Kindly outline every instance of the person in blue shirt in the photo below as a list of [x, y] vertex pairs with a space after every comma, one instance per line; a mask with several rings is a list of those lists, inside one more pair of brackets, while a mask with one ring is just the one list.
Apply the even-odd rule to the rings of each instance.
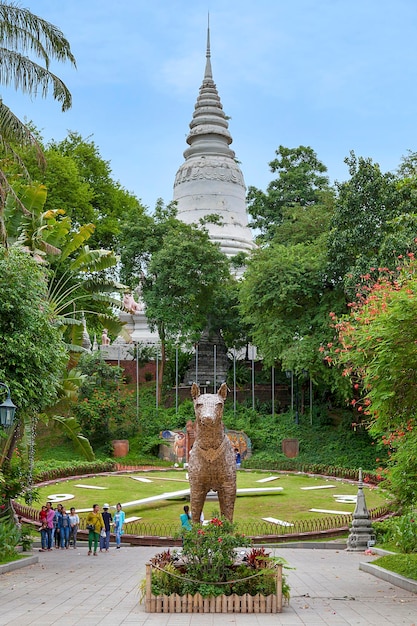
[[117, 503], [116, 508], [116, 512], [114, 516], [114, 528], [116, 540], [116, 548], [120, 550], [121, 544], [121, 536], [124, 531], [123, 526], [125, 522], [125, 514], [120, 503]]
[[184, 511], [180, 516], [181, 525], [182, 531], [187, 531], [191, 530], [191, 516], [189, 512], [189, 506], [185, 505], [183, 509], [184, 509]]
[[69, 549], [70, 523], [70, 519], [69, 515], [64, 507], [63, 507], [61, 511], [61, 515], [59, 517], [58, 521], [59, 527], [60, 541], [60, 545], [61, 549]]

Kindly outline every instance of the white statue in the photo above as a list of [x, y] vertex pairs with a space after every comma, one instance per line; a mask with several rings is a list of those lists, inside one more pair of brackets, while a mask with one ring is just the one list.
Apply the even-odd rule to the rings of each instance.
[[102, 337], [102, 345], [105, 346], [110, 345], [110, 338], [109, 338], [107, 333], [108, 333], [107, 329], [104, 328], [103, 330]]
[[126, 292], [123, 297], [123, 305], [128, 312], [134, 314], [139, 312], [143, 310], [143, 306], [141, 302], [137, 303], [131, 293], [127, 292]]

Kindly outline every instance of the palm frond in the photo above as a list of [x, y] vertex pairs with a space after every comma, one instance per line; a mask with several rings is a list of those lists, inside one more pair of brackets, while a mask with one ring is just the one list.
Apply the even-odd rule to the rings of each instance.
[[73, 271], [77, 270], [85, 272], [97, 272], [105, 270], [115, 266], [118, 261], [117, 255], [111, 250], [105, 250], [101, 249], [91, 250], [88, 246], [84, 246], [75, 259], [71, 262], [71, 270]]
[[76, 61], [71, 51], [69, 42], [66, 39], [60, 29], [32, 13], [28, 9], [22, 8], [15, 4], [8, 4], [0, 3], [0, 41], [6, 45], [18, 47], [24, 51], [32, 51], [38, 56], [42, 58], [48, 63], [48, 58], [52, 57], [61, 62], [69, 61], [76, 68]]
[[72, 97], [70, 92], [63, 81], [56, 75], [44, 67], [25, 56], [19, 52], [2, 47], [0, 47], [0, 55], [2, 59], [0, 66], [0, 81], [3, 85], [8, 86], [13, 85], [15, 89], [37, 97], [39, 90], [41, 95], [44, 99], [52, 89], [54, 99], [61, 103], [62, 112], [68, 110], [72, 105]]
[[65, 432], [73, 443], [75, 448], [89, 461], [93, 461], [95, 459], [95, 455], [90, 443], [86, 437], [82, 434], [80, 425], [74, 417], [53, 416], [53, 420], [63, 426]]
[[72, 233], [72, 236], [65, 247], [63, 248], [61, 258], [60, 260], [63, 261], [67, 259], [71, 254], [77, 250], [83, 245], [85, 241], [89, 239], [93, 233], [95, 229], [95, 225], [91, 223], [80, 226], [77, 232]]

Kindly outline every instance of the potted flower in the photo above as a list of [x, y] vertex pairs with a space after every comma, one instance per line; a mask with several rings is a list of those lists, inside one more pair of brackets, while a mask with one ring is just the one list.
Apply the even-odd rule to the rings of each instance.
[[156, 555], [147, 566], [146, 578], [142, 586], [145, 598], [145, 611], [150, 612], [282, 612], [282, 598], [289, 599], [289, 588], [286, 580], [282, 573], [283, 559], [273, 557], [262, 547], [251, 547], [251, 542], [243, 535], [236, 531], [236, 525], [216, 514], [207, 525], [194, 525], [191, 530], [184, 533], [182, 550], [172, 552], [168, 550]]

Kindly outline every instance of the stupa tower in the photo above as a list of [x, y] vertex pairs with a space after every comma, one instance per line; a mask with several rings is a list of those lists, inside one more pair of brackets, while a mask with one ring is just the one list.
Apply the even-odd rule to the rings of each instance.
[[184, 153], [185, 160], [176, 174], [173, 199], [178, 203], [178, 218], [187, 223], [197, 223], [208, 215], [218, 215], [217, 223], [207, 223], [206, 227], [212, 240], [219, 243], [222, 251], [230, 257], [240, 252], [248, 252], [255, 247], [248, 224], [246, 208], [246, 188], [242, 173], [236, 160], [234, 151], [229, 147], [233, 140], [228, 129], [228, 124], [212, 74], [210, 47], [210, 32], [208, 27], [207, 40], [206, 63], [204, 76], [195, 107], [189, 133], [186, 140], [189, 146]]

